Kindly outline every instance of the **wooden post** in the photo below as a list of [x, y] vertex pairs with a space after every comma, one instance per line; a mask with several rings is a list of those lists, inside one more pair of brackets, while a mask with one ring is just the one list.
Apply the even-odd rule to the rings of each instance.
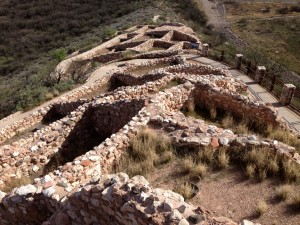
[[270, 88], [270, 92], [272, 92], [274, 88], [276, 80], [276, 76], [277, 75], [273, 74], [271, 86]]
[[221, 56], [220, 61], [223, 61], [224, 59], [224, 50], [221, 51]]
[[247, 64], [247, 70], [246, 74], [249, 75], [251, 72], [251, 62], [250, 60]]

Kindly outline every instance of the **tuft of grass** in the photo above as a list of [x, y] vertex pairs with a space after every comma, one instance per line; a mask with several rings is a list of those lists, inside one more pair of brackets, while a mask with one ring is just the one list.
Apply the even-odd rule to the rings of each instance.
[[287, 185], [283, 185], [276, 189], [276, 195], [278, 198], [279, 199], [284, 201], [288, 199], [288, 197], [291, 192], [291, 186]]
[[191, 198], [193, 194], [193, 190], [191, 185], [185, 182], [183, 183], [181, 183], [176, 186], [174, 190], [176, 192], [183, 196], [185, 200]]
[[278, 163], [278, 159], [276, 155], [275, 157], [270, 159], [268, 164], [267, 165], [267, 170], [269, 175], [274, 175], [278, 174], [280, 168]]
[[221, 151], [220, 149], [216, 158], [216, 163], [218, 168], [223, 169], [227, 168], [229, 166], [230, 158], [225, 149], [221, 149]]
[[153, 130], [148, 128], [144, 128], [135, 136], [131, 137], [130, 144], [127, 153], [123, 154], [119, 161], [115, 164], [114, 172], [126, 172], [129, 176], [140, 175], [147, 176], [155, 167], [168, 162], [172, 160], [174, 156], [171, 141], [169, 137], [164, 134], [159, 133]]
[[181, 163], [180, 164], [181, 171], [184, 173], [189, 173], [193, 170], [194, 164], [194, 163], [191, 157], [186, 157], [188, 158], [183, 159]]
[[286, 182], [290, 183], [291, 182], [296, 181], [298, 180], [300, 176], [300, 172], [299, 167], [297, 167], [296, 163], [291, 160], [283, 159], [282, 164], [283, 179], [284, 178]]
[[217, 116], [217, 110], [215, 106], [211, 106], [209, 109], [210, 118], [211, 120], [215, 120]]
[[14, 178], [11, 180], [7, 182], [6, 183], [6, 184], [2, 191], [7, 193], [13, 190], [14, 188], [30, 184], [32, 183], [32, 179], [31, 178], [26, 176], [22, 176], [21, 178]]
[[247, 178], [250, 178], [248, 179], [253, 178], [254, 178], [255, 174], [256, 166], [252, 164], [250, 164], [246, 166], [246, 174]]
[[235, 132], [239, 134], [247, 134], [249, 133], [249, 129], [246, 123], [242, 122], [240, 123], [238, 123], [235, 129]]
[[258, 215], [258, 216], [262, 216], [267, 210], [267, 205], [265, 201], [261, 200], [259, 202], [258, 200], [256, 211]]
[[294, 198], [292, 204], [296, 210], [300, 210], [300, 194], [299, 194], [295, 197]]
[[209, 147], [205, 147], [204, 149], [199, 149], [199, 150], [196, 157], [196, 161], [199, 162], [204, 163], [209, 165], [210, 164], [214, 161], [214, 153], [213, 149]]
[[228, 128], [229, 128], [233, 127], [234, 123], [234, 120], [232, 115], [227, 115], [226, 117], [222, 119], [221, 123], [223, 127]]
[[258, 171], [258, 178], [260, 182], [263, 182], [267, 177], [267, 171], [264, 169], [262, 169]]
[[193, 168], [191, 172], [192, 176], [195, 177], [199, 177], [203, 179], [205, 176], [207, 172], [207, 166], [204, 164], [199, 164], [194, 167]]

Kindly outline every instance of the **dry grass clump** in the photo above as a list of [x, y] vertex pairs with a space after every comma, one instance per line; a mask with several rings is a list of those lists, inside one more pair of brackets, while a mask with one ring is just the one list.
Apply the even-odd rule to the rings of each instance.
[[223, 169], [227, 168], [229, 166], [230, 158], [226, 151], [226, 149], [220, 149], [216, 157], [216, 163], [218, 168]]
[[217, 116], [217, 110], [215, 106], [211, 106], [209, 109], [210, 119], [215, 120]]
[[293, 200], [292, 204], [295, 209], [300, 210], [300, 194], [298, 194]]
[[235, 128], [235, 133], [242, 134], [247, 134], [249, 133], [249, 129], [246, 123], [242, 122], [240, 124], [239, 122]]
[[193, 168], [191, 172], [192, 177], [199, 177], [203, 179], [205, 176], [207, 172], [207, 166], [204, 164], [199, 164], [194, 167]]
[[258, 178], [260, 182], [261, 180], [261, 182], [265, 180], [267, 177], [267, 171], [264, 169], [262, 169], [258, 171]]
[[295, 147], [298, 152], [300, 152], [300, 140], [297, 138], [298, 137], [290, 132], [283, 130], [279, 128], [274, 128], [274, 127], [270, 125], [267, 130], [269, 138], [277, 140], [291, 146]]
[[250, 164], [246, 166], [246, 174], [247, 178], [250, 178], [248, 179], [253, 178], [255, 177], [255, 174], [256, 166], [252, 164]]
[[184, 173], [190, 173], [192, 171], [194, 167], [194, 163], [191, 157], [186, 157], [188, 158], [183, 159], [180, 164], [181, 171]]
[[210, 164], [214, 161], [214, 153], [213, 149], [209, 147], [205, 147], [204, 149], [199, 149], [199, 150], [196, 157], [196, 161], [199, 162], [204, 163], [209, 165]]
[[283, 185], [276, 189], [276, 194], [277, 198], [284, 201], [288, 199], [288, 197], [291, 192], [292, 191], [291, 186], [287, 185]]
[[191, 198], [193, 194], [193, 190], [191, 185], [185, 182], [183, 183], [181, 183], [176, 186], [174, 190], [176, 192], [183, 196], [185, 200]]
[[257, 207], [256, 211], [258, 215], [258, 216], [262, 216], [267, 210], [267, 205], [265, 201], [261, 200], [257, 203]]
[[14, 178], [7, 182], [6, 183], [6, 184], [2, 191], [8, 193], [6, 192], [11, 192], [14, 188], [30, 184], [32, 183], [32, 179], [31, 178], [26, 176], [22, 176], [21, 178]]
[[155, 167], [168, 162], [174, 158], [173, 150], [170, 138], [165, 135], [148, 128], [144, 128], [135, 136], [131, 138], [130, 146], [126, 154], [123, 154], [120, 160], [115, 166], [115, 172], [119, 172], [122, 171], [127, 173], [131, 176], [137, 175], [141, 175], [145, 176], [155, 168]]
[[243, 161], [247, 164], [246, 169], [246, 175], [248, 178], [252, 178], [257, 172], [258, 178], [261, 181], [265, 180], [268, 176], [273, 176], [278, 174], [280, 169], [278, 157], [269, 149], [267, 148], [254, 148], [246, 153], [243, 159]]
[[230, 115], [227, 115], [223, 118], [221, 122], [222, 126], [226, 128], [230, 128], [233, 127], [234, 123], [234, 119], [232, 115], [228, 114]]
[[286, 182], [291, 183], [289, 182], [298, 181], [296, 180], [300, 179], [300, 172], [299, 165], [295, 165], [297, 164], [291, 160], [283, 159], [282, 163], [282, 167], [283, 177], [284, 178]]

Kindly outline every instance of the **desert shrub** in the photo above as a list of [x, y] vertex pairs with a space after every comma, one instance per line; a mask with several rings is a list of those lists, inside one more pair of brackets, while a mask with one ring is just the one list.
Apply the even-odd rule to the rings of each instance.
[[210, 164], [214, 161], [214, 153], [213, 149], [209, 147], [204, 147], [206, 148], [199, 149], [199, 150], [196, 156], [196, 161], [199, 162], [204, 163], [209, 165]]
[[189, 173], [193, 170], [194, 164], [194, 163], [191, 157], [186, 157], [188, 158], [183, 159], [180, 164], [181, 172], [185, 173]]
[[258, 178], [260, 182], [264, 181], [267, 177], [267, 171], [264, 169], [260, 169], [258, 172]]
[[74, 87], [75, 83], [72, 79], [68, 79], [70, 80], [64, 80], [58, 83], [54, 84], [53, 88], [61, 93], [71, 90]]
[[300, 210], [300, 194], [298, 194], [298, 195], [294, 197], [292, 204], [292, 205], [295, 209]]
[[276, 189], [276, 194], [277, 198], [284, 201], [288, 199], [288, 197], [291, 192], [291, 186], [287, 185], [283, 185]]
[[283, 159], [282, 162], [282, 168], [283, 178], [284, 178], [286, 182], [290, 182], [297, 181], [298, 178], [299, 180], [300, 173], [298, 165], [296, 165], [296, 163], [291, 160]]
[[254, 178], [255, 174], [256, 167], [254, 166], [256, 165], [250, 164], [246, 166], [246, 172], [245, 170], [247, 178]]
[[282, 7], [284, 8], [280, 8], [276, 10], [277, 13], [282, 14], [287, 14], [289, 11], [288, 7]]
[[216, 159], [216, 163], [218, 168], [223, 169], [228, 167], [229, 165], [230, 160], [229, 156], [226, 151], [226, 149], [221, 149], [220, 151], [219, 149]]
[[130, 145], [126, 153], [122, 155], [121, 159], [115, 164], [114, 168], [114, 172], [126, 171], [130, 176], [139, 175], [147, 176], [155, 167], [168, 162], [174, 158], [173, 150], [170, 139], [165, 135], [148, 128], [144, 128], [136, 135], [131, 137]]
[[226, 115], [224, 119], [223, 117], [221, 124], [222, 122], [223, 127], [228, 128], [233, 127], [234, 123], [234, 120], [232, 115]]
[[176, 186], [174, 190], [176, 192], [183, 196], [185, 200], [191, 198], [193, 194], [193, 190], [191, 185], [185, 182], [183, 183], [181, 183]]
[[64, 60], [66, 58], [67, 54], [65, 49], [58, 49], [56, 50], [50, 52], [52, 53], [50, 53], [52, 58], [58, 62], [60, 62]]
[[300, 12], [300, 6], [291, 6], [290, 8], [290, 12]]
[[191, 176], [194, 177], [199, 177], [203, 179], [205, 176], [207, 172], [207, 166], [204, 164], [199, 164], [195, 166], [194, 166], [191, 171]]
[[265, 201], [260, 200], [259, 202], [258, 200], [256, 211], [258, 215], [258, 216], [262, 216], [267, 210], [267, 205]]

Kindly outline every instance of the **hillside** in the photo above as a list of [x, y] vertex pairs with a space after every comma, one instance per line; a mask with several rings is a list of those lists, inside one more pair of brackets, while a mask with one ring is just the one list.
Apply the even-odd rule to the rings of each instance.
[[[34, 0], [24, 1], [17, 1], [5, 0], [0, 2], [0, 118], [16, 110], [21, 110], [30, 108], [50, 98], [55, 92], [45, 85], [43, 81], [49, 74], [57, 63], [57, 58], [53, 57], [53, 51], [62, 48], [65, 56], [79, 49], [85, 51], [98, 44], [101, 43], [102, 39], [111, 35], [118, 29], [122, 29], [138, 22], [149, 20], [153, 15], [155, 10], [149, 7], [155, 4], [151, 1], [130, 1], [114, 0], [110, 1], [88, 0], [54, 1], [38, 1]], [[59, 91], [64, 91], [73, 85], [69, 83], [56, 88]]]

